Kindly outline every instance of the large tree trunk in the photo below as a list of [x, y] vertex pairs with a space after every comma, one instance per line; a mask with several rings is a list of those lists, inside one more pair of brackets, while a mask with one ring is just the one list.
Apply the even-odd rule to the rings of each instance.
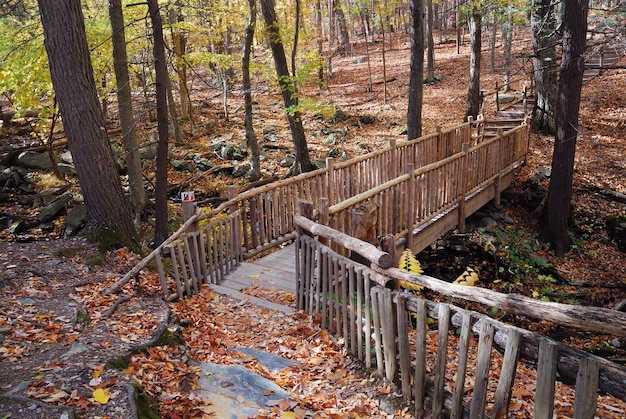
[[423, 96], [423, 78], [424, 56], [424, 32], [423, 17], [424, 5], [423, 0], [409, 0], [411, 21], [410, 28], [411, 56], [410, 54], [410, 70], [409, 91], [407, 115], [407, 135], [409, 140], [421, 137], [422, 125], [421, 119]]
[[555, 117], [557, 94], [556, 48], [557, 38], [555, 28], [556, 24], [554, 10], [551, 0], [534, 0], [531, 17], [532, 34], [532, 41], [534, 53], [533, 60], [535, 87], [535, 103], [533, 111], [532, 126], [534, 131], [552, 135], [556, 134], [556, 122]]
[[481, 102], [480, 85], [481, 50], [481, 22], [482, 16], [480, 10], [475, 7], [471, 10], [471, 14], [469, 22], [471, 42], [470, 69], [469, 68], [470, 78], [466, 106], [465, 121], [470, 116], [476, 119], [480, 111]]
[[146, 205], [146, 193], [143, 183], [143, 175], [140, 157], [135, 135], [135, 122], [132, 104], [132, 94], [129, 74], [124, 23], [121, 0], [109, 0], [109, 13], [111, 24], [113, 53], [114, 69], [116, 77], [118, 106], [122, 137], [126, 161], [130, 193], [130, 202], [135, 214], [136, 220], [140, 217]]
[[105, 123], [99, 104], [86, 36], [80, 0], [39, 0], [38, 4], [45, 38], [44, 44], [48, 55], [51, 77], [63, 120], [64, 128], [79, 180], [87, 211], [87, 231], [91, 237], [105, 247], [128, 245], [136, 246], [134, 228], [127, 200], [123, 193], [113, 154], [106, 134]]
[[298, 109], [298, 104], [297, 87], [293, 79], [289, 73], [284, 48], [281, 40], [280, 27], [275, 13], [274, 0], [260, 0], [262, 12], [266, 25], [269, 41], [273, 56], [279, 84], [291, 131], [295, 152], [296, 160], [290, 174], [295, 174], [309, 171], [314, 169], [314, 165], [310, 161], [308, 150], [300, 113]]
[[244, 45], [242, 57], [242, 74], [244, 95], [245, 107], [244, 117], [246, 142], [251, 152], [251, 169], [249, 175], [249, 180], [257, 180], [261, 177], [260, 168], [260, 152], [258, 143], [253, 124], [251, 84], [250, 77], [250, 57], [256, 23], [256, 12], [257, 14], [256, 0], [248, 0], [250, 15], [245, 34]]
[[147, 0], [153, 31], [154, 44], [153, 49], [155, 71], [157, 112], [158, 143], [155, 164], [155, 210], [156, 214], [154, 243], [156, 247], [166, 240], [168, 235], [168, 221], [167, 194], [168, 186], [167, 171], [169, 163], [168, 158], [168, 115], [167, 100], [168, 78], [164, 47], [162, 21], [157, 0]]
[[557, 113], [557, 130], [554, 147], [551, 178], [545, 208], [541, 222], [540, 239], [550, 243], [556, 255], [561, 256], [568, 250], [571, 243], [571, 239], [568, 233], [568, 224], [572, 191], [574, 161], [576, 145], [578, 134], [578, 120], [583, 76], [585, 64], [584, 53], [585, 49], [588, 7], [588, 0], [571, 0], [564, 3], [563, 8], [563, 30], [562, 53], [559, 82]]

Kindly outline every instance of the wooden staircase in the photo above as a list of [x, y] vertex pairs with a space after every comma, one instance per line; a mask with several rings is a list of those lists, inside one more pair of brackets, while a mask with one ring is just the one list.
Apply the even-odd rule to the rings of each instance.
[[497, 109], [495, 119], [483, 119], [483, 137], [487, 139], [497, 137], [500, 132], [504, 132], [512, 129], [522, 124], [527, 117], [531, 115], [534, 104], [534, 96], [528, 94], [526, 90], [521, 91], [521, 97], [516, 100], [515, 99], [507, 106], [503, 108], [500, 107], [500, 96], [498, 92], [496, 95]]

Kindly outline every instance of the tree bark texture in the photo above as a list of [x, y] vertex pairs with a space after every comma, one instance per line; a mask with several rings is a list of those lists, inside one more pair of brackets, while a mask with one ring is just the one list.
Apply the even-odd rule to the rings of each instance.
[[256, 0], [248, 0], [250, 15], [246, 29], [242, 57], [242, 74], [245, 108], [244, 115], [245, 133], [246, 141], [251, 153], [251, 163], [250, 180], [258, 180], [260, 177], [260, 151], [256, 135], [254, 130], [251, 87], [250, 72], [250, 59], [253, 40], [256, 24], [256, 15], [257, 13]]
[[428, 52], [427, 55], [427, 72], [426, 83], [435, 83], [434, 62], [434, 51], [433, 28], [433, 4], [432, 0], [427, 0], [427, 30], [426, 32]]
[[421, 136], [422, 126], [423, 82], [424, 58], [424, 5], [423, 0], [409, 0], [411, 22], [410, 27], [410, 41], [411, 45], [409, 91], [407, 115], [407, 132], [408, 140], [412, 140]]
[[168, 235], [168, 221], [167, 192], [168, 188], [167, 171], [169, 163], [168, 158], [168, 115], [167, 100], [168, 78], [164, 46], [162, 21], [157, 0], [147, 0], [153, 31], [153, 53], [156, 78], [157, 126], [158, 138], [155, 167], [155, 210], [156, 214], [154, 243], [156, 247], [166, 240]]
[[476, 119], [480, 111], [481, 102], [480, 85], [481, 51], [481, 38], [482, 30], [481, 22], [482, 16], [480, 12], [477, 8], [473, 8], [471, 14], [469, 22], [471, 43], [470, 66], [469, 72], [470, 76], [466, 106], [465, 121], [470, 116]]
[[296, 174], [309, 171], [315, 169], [309, 158], [308, 149], [300, 113], [298, 109], [298, 103], [297, 88], [289, 72], [283, 44], [275, 11], [274, 0], [260, 0], [261, 7], [267, 30], [268, 37], [274, 60], [278, 81], [287, 115], [295, 151], [295, 163], [291, 174]]
[[533, 60], [535, 87], [535, 103], [533, 111], [532, 126], [534, 131], [552, 135], [556, 134], [556, 121], [555, 116], [557, 96], [557, 60], [556, 49], [557, 37], [555, 28], [556, 24], [553, 5], [550, 0], [534, 0], [531, 17], [532, 41], [534, 53]]
[[337, 27], [339, 34], [339, 53], [344, 54], [350, 53], [350, 44], [348, 30], [344, 13], [341, 4], [340, 0], [332, 0], [333, 14], [333, 19], [335, 19]]
[[143, 175], [139, 151], [135, 135], [135, 122], [132, 104], [132, 95], [129, 75], [123, 14], [121, 0], [109, 0], [109, 13], [111, 25], [114, 69], [116, 78], [118, 109], [129, 182], [130, 196], [130, 202], [136, 217], [140, 216], [146, 205], [146, 193], [143, 184]]
[[44, 43], [48, 55], [51, 77], [63, 120], [63, 124], [87, 209], [87, 230], [95, 239], [102, 240], [104, 234], [110, 245], [135, 245], [135, 232], [127, 200], [123, 193], [113, 154], [106, 134], [104, 117], [100, 108], [89, 52], [80, 0], [39, 0], [38, 4], [45, 37]]
[[588, 7], [588, 0], [572, 0], [564, 3], [563, 8], [563, 30], [562, 53], [559, 82], [557, 114], [557, 130], [552, 161], [552, 170], [548, 193], [539, 233], [542, 240], [550, 243], [556, 255], [561, 256], [568, 250], [571, 243], [571, 239], [568, 233], [568, 225], [572, 192], [574, 161], [578, 131], [578, 119], [585, 61], [584, 54], [585, 50]]

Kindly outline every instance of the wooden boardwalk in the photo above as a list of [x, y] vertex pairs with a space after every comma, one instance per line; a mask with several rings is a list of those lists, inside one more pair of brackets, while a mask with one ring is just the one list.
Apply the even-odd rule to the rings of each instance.
[[279, 310], [285, 312], [292, 312], [293, 308], [278, 304], [243, 293], [241, 290], [256, 285], [260, 287], [277, 289], [295, 294], [296, 290], [296, 271], [295, 244], [290, 244], [268, 255], [257, 260], [253, 263], [243, 262], [232, 272], [218, 285], [214, 284], [210, 285], [211, 289], [221, 294], [242, 300], [247, 299], [253, 304], [273, 310]]

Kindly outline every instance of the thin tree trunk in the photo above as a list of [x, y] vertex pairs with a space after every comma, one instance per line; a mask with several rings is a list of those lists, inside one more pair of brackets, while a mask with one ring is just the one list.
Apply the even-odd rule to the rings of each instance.
[[261, 177], [260, 166], [260, 151], [256, 135], [254, 130], [250, 73], [250, 61], [251, 51], [256, 24], [256, 12], [257, 14], [256, 0], [248, 0], [250, 13], [250, 17], [246, 28], [242, 58], [242, 72], [245, 108], [244, 118], [246, 142], [251, 152], [251, 169], [248, 176], [249, 180], [253, 181], [257, 180]]
[[428, 49], [427, 60], [427, 76], [425, 82], [433, 85], [436, 81], [434, 70], [435, 63], [434, 52], [433, 27], [433, 5], [432, 0], [427, 0], [427, 45]]
[[557, 130], [552, 161], [552, 173], [544, 213], [541, 221], [540, 238], [545, 241], [550, 243], [556, 255], [561, 256], [568, 250], [571, 243], [571, 239], [568, 233], [568, 226], [572, 193], [574, 160], [578, 133], [578, 119], [585, 60], [584, 53], [585, 49], [588, 7], [588, 0], [569, 0], [563, 4], [563, 30], [562, 53], [559, 83], [557, 113]]
[[424, 5], [423, 0], [410, 0], [409, 4], [411, 20], [410, 39], [411, 44], [410, 65], [409, 95], [408, 99], [407, 120], [407, 132], [408, 140], [412, 140], [421, 136], [422, 126], [423, 78], [424, 54], [424, 32], [423, 17]]
[[498, 20], [499, 22], [498, 15], [499, 11], [495, 8], [492, 12], [493, 16], [493, 20], [491, 28], [490, 57], [490, 73], [495, 73], [495, 60], [496, 50], [497, 32]]
[[295, 174], [309, 171], [314, 169], [314, 165], [310, 161], [307, 144], [300, 112], [298, 109], [298, 96], [297, 87], [292, 77], [289, 73], [284, 48], [281, 40], [280, 27], [276, 17], [274, 4], [274, 0], [260, 0], [261, 7], [267, 30], [270, 45], [278, 78], [278, 81], [286, 110], [294, 146], [296, 160], [290, 174]]
[[503, 88], [505, 92], [510, 91], [511, 67], [511, 51], [513, 35], [513, 20], [511, 6], [507, 6], [506, 21], [503, 32], [504, 44], [504, 59], [505, 69], [504, 84]]
[[143, 175], [139, 151], [135, 135], [135, 120], [132, 105], [132, 95], [129, 75], [123, 14], [121, 0], [109, 0], [109, 13], [111, 24], [114, 68], [116, 77], [118, 108], [129, 183], [130, 197], [130, 202], [135, 214], [135, 224], [138, 224], [138, 220], [144, 210], [147, 202], [146, 193], [143, 183]]
[[87, 212], [87, 222], [86, 229], [91, 239], [97, 241], [103, 249], [118, 246], [129, 246], [136, 247], [135, 232], [127, 199], [123, 193], [113, 154], [105, 130], [105, 122], [99, 102], [87, 41], [80, 0], [39, 0], [38, 4], [44, 33], [44, 44], [48, 55], [51, 78], [63, 121], [64, 128], [80, 184]]
[[167, 239], [168, 231], [167, 185], [168, 181], [167, 176], [168, 162], [168, 115], [167, 100], [168, 78], [164, 47], [162, 21], [157, 0], [147, 0], [153, 31], [154, 43], [153, 47], [154, 63], [156, 76], [155, 80], [156, 88], [158, 139], [155, 167], [155, 208], [156, 214], [154, 244], [155, 248]]
[[480, 85], [481, 50], [481, 12], [475, 7], [471, 12], [469, 24], [470, 28], [471, 44], [470, 67], [470, 77], [466, 107], [465, 120], [470, 116], [476, 119], [480, 111], [481, 102]]
[[387, 92], [386, 69], [386, 37], [385, 26], [382, 15], [383, 11], [381, 6], [379, 4], [380, 20], [381, 29], [382, 37], [382, 56], [383, 78], [383, 103], [386, 104], [387, 102]]
[[333, 19], [335, 19], [337, 29], [339, 33], [339, 52], [342, 54], [350, 54], [350, 44], [348, 31], [345, 16], [343, 10], [341, 6], [340, 0], [332, 0], [333, 6]]

